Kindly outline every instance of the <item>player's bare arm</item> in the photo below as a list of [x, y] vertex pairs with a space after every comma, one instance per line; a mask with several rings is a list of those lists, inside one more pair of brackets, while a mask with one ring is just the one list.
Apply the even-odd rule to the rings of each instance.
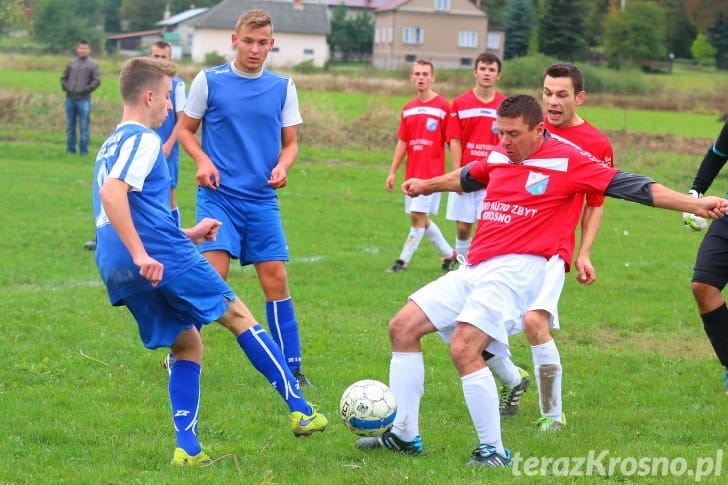
[[200, 143], [195, 135], [201, 123], [201, 120], [183, 116], [178, 126], [178, 134], [179, 140], [183, 147], [196, 163], [198, 167], [196, 175], [196, 180], [199, 186], [212, 189], [216, 189], [220, 184], [220, 176], [218, 171], [214, 164], [202, 148]]
[[452, 170], [456, 169], [461, 168], [462, 158], [462, 144], [460, 139], [456, 138], [452, 138], [449, 142], [450, 157]]
[[701, 198], [695, 198], [689, 195], [674, 191], [644, 176], [618, 171], [606, 189], [605, 195], [623, 199], [642, 204], [676, 211], [689, 212], [701, 217], [713, 219], [722, 218], [728, 210], [728, 200], [718, 197], [712, 196]]
[[385, 186], [386, 190], [391, 192], [393, 190], [394, 184], [396, 177], [397, 172], [405, 156], [407, 146], [405, 141], [400, 139], [396, 144], [393, 156], [392, 162], [389, 173], [385, 182]]
[[463, 191], [460, 182], [460, 175], [461, 169], [457, 169], [446, 174], [428, 179], [424, 179], [412, 178], [405, 181], [401, 186], [404, 193], [412, 197], [420, 195], [429, 195], [435, 192], [458, 192]]
[[215, 241], [219, 229], [222, 223], [214, 218], [204, 218], [197, 224], [191, 228], [183, 229], [188, 238], [195, 244], [199, 244], [205, 241]]
[[148, 255], [132, 221], [128, 198], [128, 193], [131, 188], [127, 183], [115, 178], [108, 178], [99, 191], [99, 197], [108, 218], [122, 242], [132, 257], [134, 264], [140, 268], [139, 272], [141, 276], [147, 279], [153, 286], [157, 286], [163, 277], [163, 265]]
[[287, 172], [295, 161], [298, 153], [297, 136], [297, 130], [296, 126], [292, 126], [282, 128], [282, 148], [279, 157], [278, 164], [273, 168], [268, 184], [277, 189], [285, 187], [287, 183]]
[[582, 214], [580, 244], [575, 264], [577, 271], [577, 281], [587, 286], [593, 284], [596, 280], [596, 272], [590, 260], [590, 253], [597, 236], [603, 214], [603, 206], [597, 207], [586, 205]]

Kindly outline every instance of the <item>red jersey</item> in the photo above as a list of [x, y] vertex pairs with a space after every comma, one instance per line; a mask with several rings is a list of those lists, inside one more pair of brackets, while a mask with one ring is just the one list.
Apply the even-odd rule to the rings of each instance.
[[398, 138], [407, 143], [407, 156], [405, 172], [405, 179], [414, 178], [428, 179], [445, 173], [445, 152], [444, 147], [446, 132], [446, 126], [450, 111], [450, 105], [444, 97], [438, 95], [425, 103], [416, 98], [405, 104], [402, 110], [398, 134]]
[[496, 91], [494, 99], [487, 103], [482, 102], [471, 90], [456, 97], [453, 102], [450, 117], [447, 126], [447, 141], [454, 139], [460, 139], [462, 147], [462, 153], [461, 166], [487, 158], [490, 152], [499, 142], [499, 136], [495, 122], [497, 109], [505, 97], [502, 93]]
[[488, 187], [473, 242], [468, 253], [469, 263], [475, 264], [499, 255], [510, 254], [527, 254], [540, 255], [548, 258], [557, 254], [568, 264], [571, 260], [574, 249], [573, 238], [570, 246], [564, 244], [563, 234], [567, 231], [575, 232], [578, 220], [567, 216], [576, 199], [582, 202], [584, 194], [602, 195], [617, 172], [616, 168], [599, 165], [574, 148], [547, 137], [537, 151], [521, 163], [511, 163], [499, 145], [493, 150], [487, 160], [475, 163], [469, 172], [472, 177]]

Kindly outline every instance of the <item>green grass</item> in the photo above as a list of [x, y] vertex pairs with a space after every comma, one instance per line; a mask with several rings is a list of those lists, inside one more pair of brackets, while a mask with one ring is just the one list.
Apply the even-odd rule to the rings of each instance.
[[[476, 442], [456, 372], [438, 336], [425, 337], [426, 389], [420, 421], [426, 452], [419, 458], [356, 451], [353, 437], [336, 418], [339, 396], [351, 382], [367, 377], [386, 381], [390, 354], [386, 324], [412, 291], [440, 275], [438, 254], [424, 241], [406, 272], [394, 275], [383, 272], [397, 256], [409, 228], [400, 196], [383, 190], [392, 148], [304, 144], [280, 199], [292, 260], [287, 269], [302, 331], [305, 371], [316, 386], [305, 393], [331, 419], [330, 429], [310, 439], [294, 439], [289, 431], [285, 406], [247, 361], [228, 332], [216, 325], [206, 326], [200, 437], [218, 462], [206, 470], [179, 470], [169, 467], [174, 442], [166, 391], [167, 375], [158, 365], [165, 351], [143, 349], [132, 318], [124, 308], [111, 308], [90, 254], [81, 246], [93, 233], [90, 199], [92, 160], [66, 155], [62, 131], [27, 127], [0, 135], [0, 178], [3, 182], [3, 243], [0, 247], [3, 369], [0, 381], [0, 481], [10, 483], [358, 483], [471, 483], [489, 480], [514, 483], [534, 481], [505, 470], [473, 470], [463, 466]], [[683, 230], [680, 215], [609, 199], [593, 258], [599, 279], [593, 287], [581, 287], [569, 273], [560, 308], [563, 329], [556, 334], [564, 367], [564, 403], [569, 425], [558, 435], [538, 435], [533, 424], [539, 413], [534, 387], [526, 393], [519, 416], [502, 422], [505, 445], [526, 457], [586, 457], [590, 450], [609, 450], [610, 457], [685, 457], [690, 467], [700, 457], [711, 457], [728, 445], [721, 430], [727, 401], [722, 392], [721, 371], [702, 330], [688, 286], [700, 235]], [[686, 190], [699, 160], [678, 154], [629, 150], [617, 156], [624, 169], [645, 173], [680, 190]], [[262, 295], [252, 269], [232, 266], [230, 284], [260, 319], [264, 313]], [[318, 106], [321, 94], [304, 92], [301, 98], [323, 112], [340, 110], [341, 118], [357, 120], [368, 103], [336, 95], [328, 105]], [[186, 225], [194, 221], [194, 167], [184, 156], [177, 197]], [[530, 351], [522, 335], [511, 340], [515, 361], [530, 368]], [[611, 477], [569, 478], [572, 482], [637, 481], [619, 474]], [[676, 124], [671, 116], [652, 112], [652, 122], [668, 130]], [[435, 218], [448, 236], [454, 238], [454, 225], [441, 215]], [[718, 127], [707, 124], [701, 137], [714, 137]], [[727, 185], [722, 175], [712, 189], [718, 195]], [[95, 127], [92, 149], [103, 137], [102, 127]], [[666, 477], [667, 482], [682, 483], [686, 477]], [[721, 476], [702, 481], [721, 484]]]

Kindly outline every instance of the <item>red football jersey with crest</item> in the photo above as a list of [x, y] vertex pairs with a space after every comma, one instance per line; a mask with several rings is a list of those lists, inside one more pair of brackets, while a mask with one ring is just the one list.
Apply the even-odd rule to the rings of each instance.
[[473, 242], [468, 253], [469, 263], [476, 264], [492, 257], [507, 254], [527, 254], [540, 255], [548, 258], [558, 254], [568, 264], [571, 260], [574, 249], [573, 238], [570, 245], [564, 245], [564, 231], [575, 231], [578, 219], [567, 217], [576, 200], [583, 200], [584, 194], [604, 195], [605, 190], [617, 172], [615, 168], [596, 163], [584, 154], [572, 147], [547, 137], [537, 151], [521, 163], [512, 163], [499, 145], [492, 151], [487, 160], [473, 164], [469, 175], [488, 187]]
[[471, 90], [456, 97], [453, 102], [451, 114], [447, 126], [447, 141], [454, 139], [460, 139], [462, 147], [461, 167], [479, 160], [484, 160], [499, 142], [499, 137], [495, 121], [497, 108], [505, 97], [502, 93], [496, 91], [494, 99], [487, 103], [482, 102]]
[[416, 98], [408, 102], [402, 109], [398, 134], [398, 138], [407, 143], [407, 157], [405, 171], [405, 179], [416, 178], [426, 179], [445, 174], [445, 152], [444, 147], [447, 121], [450, 113], [450, 105], [444, 97], [438, 95], [425, 103]]

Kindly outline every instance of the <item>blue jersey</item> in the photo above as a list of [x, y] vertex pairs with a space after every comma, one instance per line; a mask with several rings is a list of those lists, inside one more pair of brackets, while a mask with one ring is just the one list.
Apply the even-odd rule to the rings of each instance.
[[[163, 142], [169, 139], [173, 131], [178, 119], [177, 113], [183, 110], [186, 97], [184, 80], [176, 76], [172, 78], [172, 90], [170, 98], [172, 108], [164, 122], [160, 127], [155, 130]], [[179, 158], [179, 143], [175, 142], [171, 151], [167, 159], [170, 161], [177, 161]]]
[[[201, 145], [220, 173], [220, 187], [216, 190], [222, 194], [238, 198], [258, 200], [276, 198], [276, 190], [268, 184], [272, 169], [277, 165], [281, 147], [281, 131], [283, 127], [298, 123], [284, 120], [284, 109], [288, 92], [296, 93], [290, 78], [264, 70], [257, 77], [239, 75], [229, 63], [202, 71], [207, 92], [206, 101], [197, 98], [203, 95], [205, 87], [196, 78], [191, 87], [187, 106], [195, 105], [185, 111], [187, 115], [203, 121]], [[196, 112], [198, 101], [203, 107], [203, 113]], [[297, 98], [295, 103], [298, 120], [297, 103]]]
[[151, 284], [139, 274], [139, 268], [134, 264], [130, 255], [107, 218], [98, 194], [100, 188], [108, 178], [116, 178], [131, 186], [128, 197], [132, 220], [148, 254], [164, 265], [164, 274], [160, 286], [182, 272], [186, 271], [197, 263], [201, 256], [192, 242], [177, 225], [169, 207], [170, 188], [168, 167], [162, 149], [160, 138], [151, 129], [139, 124], [129, 122], [118, 125], [113, 135], [106, 140], [99, 151], [95, 164], [92, 198], [96, 229], [97, 248], [95, 252], [96, 264], [108, 291], [111, 303], [115, 305], [123, 304], [123, 298], [135, 292], [152, 290]]

